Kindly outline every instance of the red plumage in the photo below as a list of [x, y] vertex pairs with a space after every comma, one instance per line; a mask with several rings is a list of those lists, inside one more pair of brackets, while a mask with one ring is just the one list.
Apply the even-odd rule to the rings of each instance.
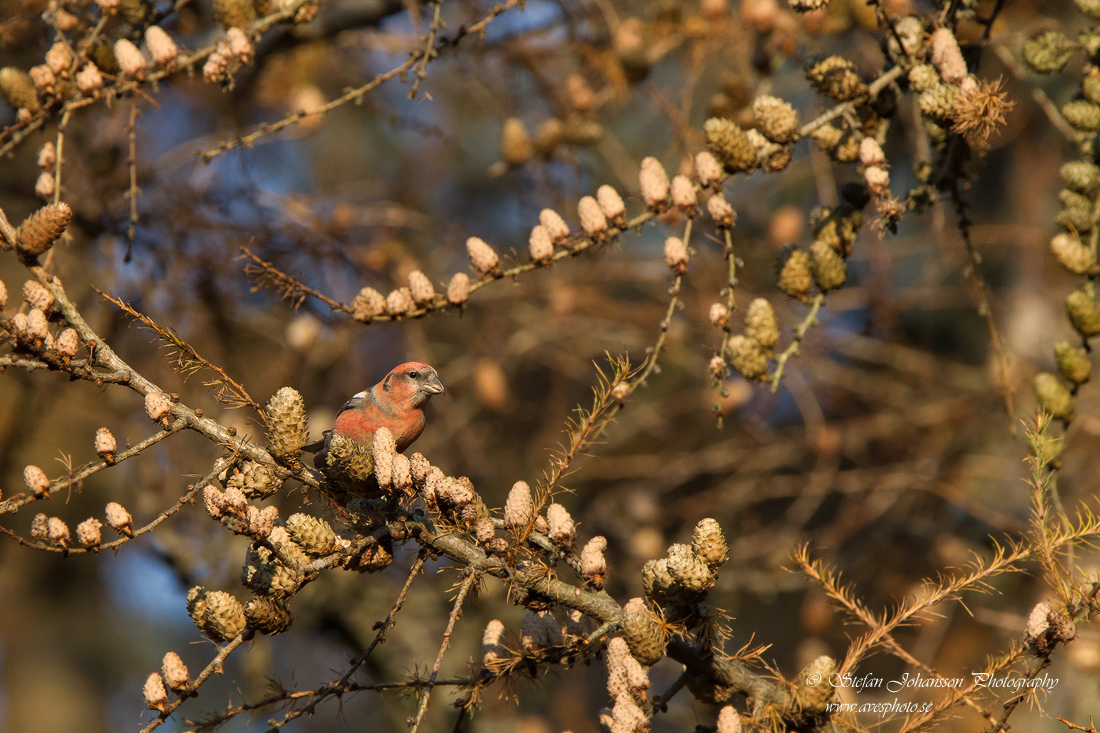
[[332, 436], [337, 435], [347, 437], [368, 447], [372, 445], [374, 431], [383, 426], [393, 432], [398, 452], [404, 452], [421, 434], [425, 425], [424, 407], [431, 396], [443, 393], [444, 389], [434, 368], [421, 362], [407, 362], [396, 367], [380, 382], [368, 390], [355, 395], [343, 406], [337, 416], [332, 430], [325, 434], [324, 447], [317, 455], [314, 463], [322, 466]]

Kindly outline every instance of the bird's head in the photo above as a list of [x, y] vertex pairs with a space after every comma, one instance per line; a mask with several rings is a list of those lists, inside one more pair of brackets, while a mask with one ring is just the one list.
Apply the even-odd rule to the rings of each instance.
[[444, 393], [445, 389], [438, 377], [436, 370], [428, 364], [417, 362], [406, 362], [394, 368], [383, 381], [382, 386], [383, 391], [396, 398], [407, 398], [414, 406], [419, 406], [428, 400], [431, 396]]

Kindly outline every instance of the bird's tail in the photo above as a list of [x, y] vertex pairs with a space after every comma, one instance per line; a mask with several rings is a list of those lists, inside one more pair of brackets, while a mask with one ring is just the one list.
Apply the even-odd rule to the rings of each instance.
[[327, 441], [331, 431], [324, 431], [321, 439], [306, 445], [301, 450], [308, 453], [318, 453], [323, 448]]

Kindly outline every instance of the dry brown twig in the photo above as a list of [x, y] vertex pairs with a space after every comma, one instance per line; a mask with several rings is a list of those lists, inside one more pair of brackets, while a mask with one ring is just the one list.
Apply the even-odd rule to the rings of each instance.
[[[430, 49], [414, 51], [405, 62], [375, 77], [365, 84], [349, 90], [342, 95], [321, 105], [315, 109], [296, 112], [276, 122], [259, 126], [253, 133], [225, 141], [215, 147], [198, 154], [205, 164], [237, 147], [251, 148], [262, 138], [281, 131], [316, 115], [323, 115], [350, 102], [357, 102], [379, 87], [395, 78], [402, 79], [419, 64], [424, 64], [414, 83], [412, 97], [422, 80], [421, 73], [426, 77], [426, 66], [430, 56], [436, 55], [445, 48], [455, 46], [465, 35], [480, 34], [493, 19], [510, 9], [523, 6], [525, 0], [507, 0], [497, 5], [482, 19], [466, 28], [453, 39], [441, 39]], [[429, 36], [429, 46], [434, 39], [436, 28], [433, 20], [433, 29]], [[436, 16], [441, 3], [436, 3]]]
[[207, 386], [216, 387], [219, 401], [233, 408], [249, 406], [262, 416], [263, 412], [260, 405], [252, 398], [241, 384], [228, 375], [224, 369], [201, 356], [197, 350], [172, 330], [159, 325], [150, 318], [123, 301], [97, 289], [93, 288], [103, 298], [108, 301], [155, 333], [157, 337], [175, 350], [175, 358], [177, 366], [184, 374], [190, 375], [202, 369], [210, 370], [217, 375], [216, 379], [203, 383]]
[[[303, 707], [288, 711], [281, 720], [271, 725], [269, 731], [277, 731], [291, 721], [303, 715], [312, 716], [318, 704], [330, 697], [339, 697], [346, 692], [363, 689], [352, 684], [351, 679], [356, 673], [370, 658], [376, 647], [385, 641], [385, 633], [395, 625], [397, 615], [403, 606], [413, 583], [421, 572], [427, 557], [427, 552], [422, 548], [407, 572], [405, 582], [394, 603], [367, 650], [353, 662], [339, 680], [307, 693], [294, 695], [297, 699], [305, 698], [306, 703]], [[251, 705], [243, 705], [238, 708], [232, 708], [223, 715], [211, 721], [214, 726], [237, 714], [268, 707], [281, 701], [294, 699], [286, 695], [275, 695]], [[433, 684], [450, 684], [445, 682], [436, 682]]]
[[411, 725], [411, 730], [415, 733], [419, 728], [427, 711], [431, 693], [434, 686], [445, 654], [450, 647], [450, 640], [456, 623], [461, 614], [462, 608], [468, 594], [480, 581], [480, 574], [476, 571], [466, 571], [464, 579], [461, 584], [450, 613], [439, 650], [432, 668], [430, 676], [424, 689], [416, 715]]

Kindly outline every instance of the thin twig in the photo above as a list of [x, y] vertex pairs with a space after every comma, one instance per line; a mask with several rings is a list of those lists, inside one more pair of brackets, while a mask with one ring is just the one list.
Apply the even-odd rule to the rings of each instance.
[[996, 724], [987, 729], [984, 733], [1001, 733], [1009, 728], [1008, 720], [1023, 700], [1034, 694], [1035, 689], [1026, 683], [1036, 678], [1038, 674], [1050, 666], [1052, 661], [1049, 654], [1043, 657], [1038, 664], [1020, 679], [1021, 684], [1017, 692], [1007, 701], [1003, 705], [1003, 711], [1000, 718]]
[[[164, 391], [135, 370], [106, 344], [90, 326], [49, 273], [40, 266], [32, 264], [27, 267], [34, 277], [48, 290], [55, 300], [55, 305], [65, 319], [87, 345], [94, 345], [95, 362], [113, 378], [144, 397], [150, 394], [165, 395]], [[268, 451], [252, 441], [237, 436], [236, 431], [202, 415], [202, 411], [190, 408], [181, 402], [170, 401], [168, 406], [173, 419], [184, 419], [188, 428], [227, 448], [273, 469], [280, 478], [290, 475], [312, 488], [319, 488], [320, 483], [316, 472], [301, 465], [286, 466], [276, 461]]]
[[227, 398], [220, 394], [219, 401], [234, 406], [248, 405], [263, 416], [263, 410], [242, 385], [228, 375], [225, 370], [206, 359], [193, 347], [172, 330], [161, 326], [145, 315], [123, 301], [101, 291], [97, 288], [93, 288], [99, 295], [156, 333], [159, 337], [177, 350], [177, 360], [182, 370], [189, 374], [203, 367], [214, 372], [219, 377], [207, 386], [218, 385], [226, 392], [232, 393], [231, 397]]
[[[898, 733], [914, 733], [927, 730], [930, 721], [956, 709], [961, 700], [975, 707], [971, 702], [979, 685], [977, 676], [972, 676], [972, 680], [969, 684], [952, 688], [928, 710], [906, 719], [905, 723]], [[1022, 647], [1014, 646], [1005, 654], [991, 661], [984, 670], [987, 679], [995, 677], [1021, 659], [1026, 652]], [[981, 711], [983, 716], [992, 726], [996, 725], [996, 721], [989, 712], [980, 708], [975, 708]]]
[[687, 682], [690, 677], [689, 673], [686, 671], [680, 675], [666, 691], [652, 700], [652, 708], [654, 713], [663, 712], [667, 710], [667, 703], [681, 690], [686, 686]]
[[[1041, 87], [1029, 85], [1032, 98], [1042, 111], [1051, 125], [1069, 142], [1075, 141], [1077, 134], [1073, 127], [1066, 121], [1056, 105]], [[1000, 42], [994, 42], [990, 46], [997, 57], [1013, 77], [1026, 83], [1028, 75], [1011, 50], [1006, 47]]]
[[[220, 648], [217, 654], [188, 688], [191, 693], [198, 689], [214, 673], [221, 674], [224, 660], [248, 638], [252, 636], [252, 630], [246, 630], [235, 637], [224, 646]], [[149, 725], [142, 729], [139, 733], [149, 733], [164, 723], [174, 710], [178, 708], [188, 698], [187, 694], [169, 702], [165, 707]]]
[[127, 130], [129, 138], [129, 156], [128, 160], [129, 176], [129, 191], [128, 195], [130, 208], [130, 218], [127, 233], [127, 248], [123, 262], [131, 262], [133, 244], [136, 236], [136, 226], [139, 220], [137, 200], [139, 191], [137, 183], [137, 159], [136, 124], [138, 113], [137, 102], [132, 100], [130, 107], [130, 118]]
[[[675, 311], [679, 304], [679, 295], [683, 279], [683, 273], [676, 273], [669, 291], [670, 298], [664, 319], [660, 322], [660, 333], [646, 364], [642, 371], [629, 385], [631, 393], [649, 377], [657, 367], [660, 355], [664, 347], [666, 337]], [[682, 240], [685, 247], [690, 247], [693, 219], [688, 218]]]
[[103, 13], [97, 21], [95, 25], [84, 41], [80, 43], [79, 56], [80, 60], [90, 60], [90, 54], [95, 50], [96, 44], [104, 28], [111, 18], [111, 14]]
[[[56, 159], [54, 166], [54, 190], [53, 203], [60, 203], [65, 134], [72, 112], [66, 108], [57, 127], [55, 150]], [[45, 270], [50, 270], [53, 260], [58, 249], [57, 247], [50, 247], [42, 264]], [[64, 236], [71, 237], [67, 232]]]
[[[866, 96], [838, 104], [800, 128], [798, 139], [805, 138], [821, 127], [854, 108], [868, 96], [873, 97], [903, 74], [904, 70], [899, 66], [885, 72], [871, 83]], [[655, 217], [658, 212], [647, 210], [619, 227], [610, 227], [602, 240], [579, 238], [556, 250], [551, 259], [551, 263], [580, 254], [607, 241], [614, 241], [619, 234], [641, 226]], [[317, 298], [333, 309], [352, 314], [351, 308], [308, 287], [252, 254], [250, 258], [264, 269], [280, 287]], [[446, 312], [458, 308], [440, 294], [434, 301], [397, 316], [382, 314], [370, 317], [369, 322], [385, 322], [423, 317], [433, 312]], [[496, 281], [513, 278], [542, 269], [543, 265], [531, 261], [508, 268], [498, 277], [483, 277], [470, 284], [470, 294]], [[275, 131], [268, 126], [237, 140], [226, 143], [233, 147], [239, 144], [254, 142], [257, 137]], [[372, 81], [380, 83], [403, 71], [407, 71], [419, 56], [415, 55], [402, 66]], [[480, 31], [491, 18], [487, 17], [480, 22], [464, 29], [459, 36]], [[498, 14], [518, 3], [513, 0], [494, 8], [493, 14]], [[782, 146], [773, 145], [762, 153], [762, 157], [778, 152]], [[649, 376], [655, 361], [651, 361], [638, 382]], [[361, 87], [348, 93], [353, 96], [370, 90]], [[204, 154], [213, 156], [225, 152], [219, 148]]]
[[811, 328], [817, 324], [817, 315], [825, 300], [825, 296], [822, 292], [814, 297], [809, 311], [801, 323], [793, 329], [794, 333], [791, 343], [775, 357], [777, 368], [768, 379], [771, 384], [771, 390], [774, 394], [777, 391], [786, 366], [789, 360], [800, 353], [800, 347], [803, 340]]
[[427, 76], [427, 67], [429, 63], [439, 53], [434, 49], [436, 35], [443, 26], [441, 18], [441, 10], [442, 0], [438, 0], [432, 3], [434, 10], [433, 17], [426, 40], [424, 49], [421, 53], [420, 59], [416, 68], [414, 81], [407, 97], [411, 100], [415, 98], [421, 84]]
[[[305, 698], [324, 695], [328, 686], [313, 690], [279, 690], [271, 693], [253, 703], [248, 703], [227, 709], [224, 713], [208, 718], [191, 730], [194, 733], [215, 729], [237, 715], [254, 712], [283, 703], [292, 703]], [[416, 678], [403, 681], [372, 683], [358, 683], [348, 682], [342, 689], [343, 693], [400, 691], [421, 689], [427, 686], [428, 680]], [[454, 679], [434, 681], [434, 686], [465, 687], [478, 684], [479, 680], [471, 678], [458, 678]], [[276, 726], [284, 725], [280, 721]]]
[[[957, 227], [963, 240], [969, 265], [964, 274], [971, 283], [978, 303], [978, 312], [985, 320], [990, 337], [991, 346], [997, 358], [1005, 412], [1010, 418], [1014, 417], [1013, 392], [1010, 381], [1008, 360], [1002, 340], [993, 315], [987, 292], [987, 286], [981, 272], [981, 258], [972, 241], [970, 230], [971, 222], [967, 213], [967, 207], [961, 191], [961, 179], [956, 177], [951, 189], [958, 219]], [[1016, 435], [1016, 424], [1013, 418], [1009, 421], [1011, 434]]]
[[[906, 67], [898, 65], [885, 72], [869, 84], [866, 93], [855, 99], [838, 104], [819, 116], [803, 125], [799, 130], [794, 140], [800, 140], [809, 136], [818, 129], [870, 99], [874, 98], [884, 89], [908, 71]], [[783, 149], [783, 145], [773, 143], [759, 150], [757, 158], [763, 161]]]
[[[805, 562], [805, 557], [795, 556], [802, 570], [820, 585], [832, 599], [841, 605], [851, 616], [870, 628], [874, 628], [879, 622], [878, 617], [860, 601], [844, 592], [837, 579], [830, 574], [821, 572], [821, 566]], [[919, 669], [924, 673], [935, 679], [945, 679], [942, 675], [915, 657], [899, 643], [893, 635], [889, 633], [883, 636], [883, 641], [889, 652], [903, 661]], [[974, 710], [991, 724], [996, 723], [991, 711], [981, 705], [970, 696], [963, 696], [961, 700]]]
[[[0, 131], [0, 143], [11, 136], [0, 148], [0, 156], [6, 155], [59, 111], [63, 113], [90, 106], [101, 100], [113, 100], [130, 93], [139, 94], [150, 100], [141, 89], [143, 84], [153, 84], [174, 74], [188, 72], [203, 61], [216, 50], [218, 44], [211, 44], [190, 54], [182, 54], [174, 66], [150, 70], [142, 81], [121, 76], [115, 77], [115, 85], [96, 92], [84, 93], [74, 89], [75, 94], [62, 105], [55, 100], [44, 104], [29, 122], [22, 126], [18, 124]], [[309, 0], [290, 0], [287, 6], [257, 20], [245, 30], [249, 36], [259, 36], [273, 26], [293, 18]], [[96, 46], [94, 41], [112, 16], [103, 13], [80, 54], [82, 59], [88, 59], [88, 53]]]
[[115, 550], [123, 544], [151, 531], [191, 502], [202, 489], [237, 460], [235, 456], [219, 459], [213, 470], [189, 487], [185, 494], [171, 506], [163, 511], [149, 523], [114, 541], [99, 545], [93, 548], [75, 547], [59, 547], [26, 540], [5, 527], [0, 526], [0, 533], [6, 534], [20, 544], [34, 549], [59, 553], [64, 555], [91, 552], [95, 553], [108, 549]]
[[[139, 454], [152, 446], [186, 427], [186, 422], [182, 420], [177, 420], [165, 429], [149, 437], [137, 444], [115, 454], [111, 462], [102, 460], [88, 464], [62, 480], [50, 481], [50, 492], [55, 493], [71, 486], [79, 484], [91, 476], [122, 461]], [[17, 494], [0, 502], [0, 515], [17, 511], [24, 505], [37, 501], [48, 499], [47, 495], [38, 496], [23, 494]]]
[[1070, 721], [1059, 715], [1057, 719], [1072, 730], [1084, 731], [1086, 733], [1100, 733], [1095, 727], [1092, 716], [1090, 716], [1089, 723], [1087, 726], [1081, 726]]
[[[1057, 440], [1050, 437], [1048, 432], [1051, 420], [1049, 413], [1041, 412], [1035, 419], [1034, 428], [1024, 427], [1032, 453], [1025, 459], [1031, 470], [1029, 482], [1032, 508], [1031, 531], [1032, 541], [1039, 551], [1043, 575], [1049, 585], [1057, 591], [1060, 602], [1064, 605], [1070, 605], [1073, 590], [1070, 575], [1060, 557], [1060, 548], [1056, 547], [1052, 540], [1056, 530], [1052, 522], [1051, 510], [1054, 497], [1054, 472], [1046, 469], [1052, 444]], [[1068, 520], [1063, 509], [1056, 512], [1064, 521]], [[1066, 530], [1071, 528], [1065, 523]]]
[[[588, 410], [578, 408], [582, 415], [579, 421], [575, 423], [571, 420], [570, 440], [568, 447], [557, 455], [553, 461], [553, 467], [545, 483], [545, 494], [551, 497], [559, 486], [561, 481], [568, 472], [573, 460], [582, 453], [595, 441], [601, 427], [614, 416], [618, 402], [614, 394], [615, 388], [621, 384], [625, 384], [629, 376], [630, 368], [629, 361], [623, 357], [612, 360], [613, 376], [609, 379], [604, 377], [602, 369], [599, 373], [600, 387], [596, 388], [596, 395], [592, 407]], [[542, 507], [537, 505], [536, 513]]]
[[[250, 251], [244, 253], [261, 269], [265, 279], [274, 284], [287, 296], [304, 295], [316, 298], [334, 310], [338, 310], [350, 315], [354, 312], [352, 308], [322, 294], [260, 258]], [[580, 237], [563, 244], [552, 256], [551, 263], [578, 255], [605, 243], [614, 241], [619, 234], [644, 225], [656, 216], [657, 212], [647, 210], [618, 227], [610, 227], [602, 240]], [[438, 294], [433, 301], [398, 316], [383, 314], [371, 316], [368, 323], [383, 322], [420, 318], [436, 312], [442, 313], [462, 308], [449, 302], [445, 296]], [[488, 285], [544, 269], [542, 265], [530, 262], [516, 265], [505, 270], [498, 277], [486, 276], [470, 284], [470, 295]]]
[[288, 711], [282, 720], [272, 724], [267, 733], [280, 730], [285, 724], [305, 714], [311, 715], [318, 704], [329, 696], [338, 695], [349, 690], [350, 680], [360, 667], [368, 661], [375, 648], [385, 641], [385, 634], [394, 625], [397, 614], [403, 606], [411, 586], [423, 567], [428, 553], [422, 548], [409, 570], [404, 584], [397, 598], [367, 650], [355, 660], [342, 677], [336, 682], [327, 684], [313, 693], [305, 706], [299, 709]]
[[717, 417], [717, 427], [722, 430], [723, 424], [723, 417], [721, 413], [721, 400], [725, 391], [723, 384], [723, 379], [728, 373], [728, 369], [725, 363], [725, 359], [732, 333], [732, 317], [736, 309], [735, 290], [737, 283], [737, 257], [733, 247], [731, 230], [727, 227], [722, 227], [724, 238], [724, 255], [727, 266], [727, 281], [725, 290], [726, 298], [727, 322], [723, 329], [720, 347], [716, 354], [723, 359], [722, 373], [716, 376], [716, 387], [717, 393], [715, 401], [712, 407]]
[[[54, 195], [53, 199], [54, 203], [59, 203], [61, 195], [61, 189], [65, 131], [70, 118], [71, 112], [67, 110], [63, 114], [60, 123], [58, 124], [57, 137], [55, 145], [55, 152], [56, 158], [54, 168]], [[51, 248], [49, 254], [52, 255], [54, 250]]]
[[[604, 412], [603, 416], [585, 428], [581, 434], [583, 439], [568, 455], [569, 459], [580, 450], [600, 439], [604, 431], [614, 420], [625, 404], [625, 398], [641, 386], [645, 385], [647, 379], [657, 368], [671, 322], [679, 303], [679, 297], [684, 275], [678, 272], [674, 276], [669, 291], [669, 300], [664, 317], [660, 324], [658, 337], [648, 356], [644, 366], [638, 373], [621, 380], [621, 385], [625, 388], [622, 393], [615, 395], [617, 402]], [[692, 219], [688, 218], [682, 240], [686, 248], [689, 244], [692, 228]]]
[[45, 108], [36, 117], [24, 126], [15, 125], [4, 130], [0, 130], [0, 141], [2, 141], [6, 135], [10, 134], [10, 140], [0, 146], [0, 156], [6, 156], [20, 144], [25, 139], [45, 124]]
[[305, 285], [299, 279], [280, 270], [272, 263], [264, 260], [254, 253], [250, 248], [241, 246], [239, 251], [254, 264], [246, 266], [245, 273], [251, 276], [258, 276], [275, 285], [283, 292], [283, 297], [291, 299], [293, 305], [296, 309], [307, 296], [313, 297], [328, 305], [334, 311], [340, 311], [350, 315], [354, 312], [350, 307], [341, 302], [331, 299], [318, 291]]
[[411, 733], [417, 733], [427, 710], [431, 693], [435, 683], [444, 656], [450, 645], [450, 638], [457, 620], [460, 616], [463, 604], [469, 591], [480, 579], [480, 573], [475, 570], [467, 570], [465, 579], [454, 602], [440, 648], [433, 666], [432, 671], [424, 691], [417, 714], [411, 728]]
[[[237, 138], [226, 140], [216, 147], [200, 153], [199, 157], [206, 163], [236, 147], [251, 147], [262, 138], [296, 124], [306, 118], [324, 114], [347, 103], [357, 101], [376, 88], [394, 78], [401, 77], [410, 71], [425, 55], [424, 51], [418, 50], [411, 54], [405, 62], [375, 77], [370, 81], [310, 111], [300, 111], [290, 115], [274, 123], [260, 125], [254, 132]], [[478, 33], [494, 18], [509, 9], [522, 5], [525, 0], [508, 0], [497, 5], [481, 21], [463, 29], [452, 39], [441, 39], [436, 46], [436, 52], [448, 46], [453, 46], [463, 37], [472, 33]]]
[[[1008, 544], [1007, 546], [996, 545], [993, 557], [986, 561], [974, 559], [963, 571], [941, 577], [938, 583], [928, 588], [920, 597], [905, 601], [890, 613], [880, 617], [865, 611], [866, 618], [874, 621], [869, 630], [850, 645], [845, 658], [838, 671], [841, 675], [854, 668], [869, 651], [878, 645], [897, 628], [916, 616], [939, 603], [955, 597], [964, 590], [980, 588], [991, 578], [1015, 569], [1023, 562], [1032, 558], [1035, 549], [1024, 545]], [[811, 561], [805, 545], [795, 551], [795, 560], [806, 574], [815, 579], [829, 597], [839, 600], [847, 595], [850, 589], [840, 585], [838, 574], [817, 561]]]

